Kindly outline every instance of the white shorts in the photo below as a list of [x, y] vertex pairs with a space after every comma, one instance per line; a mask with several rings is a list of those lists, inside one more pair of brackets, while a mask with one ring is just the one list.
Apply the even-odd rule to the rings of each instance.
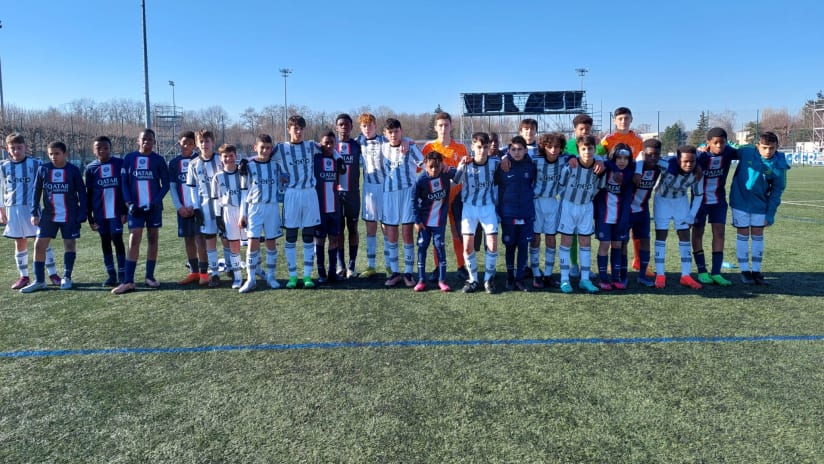
[[382, 207], [383, 187], [381, 184], [363, 184], [362, 203], [362, 218], [366, 221], [376, 222], [381, 220]]
[[200, 228], [200, 234], [213, 235], [218, 233], [216, 221], [214, 216], [215, 212], [213, 201], [205, 201], [205, 203], [201, 197], [201, 203], [199, 207], [203, 213], [204, 219], [203, 223]]
[[560, 210], [560, 215], [557, 232], [567, 235], [572, 235], [576, 234], [585, 236], [592, 235], [594, 231], [594, 218], [593, 203], [577, 204], [567, 201], [563, 201], [559, 208]]
[[238, 226], [238, 222], [240, 214], [240, 207], [223, 205], [223, 216], [226, 227], [226, 231], [224, 238], [231, 241], [240, 240], [245, 237], [245, 230], [243, 230]]
[[750, 213], [732, 208], [732, 225], [737, 228], [760, 227], [764, 227], [767, 223], [765, 214], [760, 214]]
[[247, 218], [247, 238], [260, 238], [265, 230], [265, 239], [272, 239], [277, 238], [283, 235], [279, 203], [254, 203], [248, 205]]
[[557, 232], [560, 215], [560, 202], [555, 198], [548, 198], [544, 197], [534, 199], [535, 212], [534, 231], [535, 234], [555, 235]]
[[461, 231], [462, 235], [474, 235], [478, 224], [480, 223], [486, 235], [498, 234], [498, 223], [499, 223], [494, 205], [482, 206], [477, 206], [465, 204], [463, 208], [461, 222]]
[[690, 206], [688, 197], [675, 198], [677, 199], [666, 198], [656, 195], [654, 199], [653, 211], [655, 228], [657, 230], [665, 230], [669, 229], [670, 220], [674, 222], [675, 230], [684, 230], [689, 228], [694, 219], [690, 217]]
[[7, 219], [7, 223], [3, 232], [3, 236], [14, 239], [25, 238], [33, 238], [37, 236], [38, 228], [31, 224], [31, 207], [22, 205], [6, 207]]
[[291, 188], [286, 190], [284, 198], [283, 219], [283, 226], [287, 229], [313, 227], [320, 224], [320, 216], [317, 192], [314, 188], [301, 189]]
[[406, 189], [390, 192], [384, 192], [383, 197], [382, 212], [383, 214], [381, 222], [386, 225], [397, 226], [404, 224], [415, 224], [415, 218], [413, 204], [414, 186]]

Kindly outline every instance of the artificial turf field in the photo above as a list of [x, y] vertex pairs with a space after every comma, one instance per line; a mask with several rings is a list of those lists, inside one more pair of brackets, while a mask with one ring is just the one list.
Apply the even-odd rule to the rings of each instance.
[[[555, 291], [464, 295], [382, 288], [382, 278], [369, 282], [358, 280], [315, 290], [260, 290], [245, 296], [228, 289], [182, 288], [173, 283], [185, 274], [182, 242], [175, 237], [174, 212], [168, 205], [157, 272], [163, 286], [117, 297], [98, 285], [104, 278], [97, 236], [84, 226], [71, 292], [51, 289], [26, 296], [7, 288], [16, 279], [12, 240], [0, 240], [2, 300], [0, 311], [0, 462], [824, 462], [824, 264], [819, 243], [824, 223], [823, 168], [794, 168], [774, 226], [767, 229], [764, 268], [770, 287], [744, 286], [733, 273], [734, 286], [688, 290], [677, 287], [677, 272], [669, 273], [669, 286], [662, 290], [639, 288], [630, 273], [630, 290], [620, 293], [563, 295]], [[667, 269], [677, 270], [675, 238], [671, 232]], [[727, 228], [726, 260], [734, 262], [734, 229]], [[286, 278], [281, 239], [278, 278]], [[62, 263], [62, 243], [55, 244], [58, 263]], [[358, 268], [366, 266], [362, 245]], [[451, 271], [450, 284], [460, 287]]]

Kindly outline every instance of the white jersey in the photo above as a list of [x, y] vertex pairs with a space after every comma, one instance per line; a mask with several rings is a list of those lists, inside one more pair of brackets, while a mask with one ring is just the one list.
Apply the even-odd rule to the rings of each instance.
[[655, 188], [655, 193], [661, 197], [673, 199], [687, 196], [689, 192], [692, 188], [694, 197], [699, 197], [703, 196], [703, 182], [696, 175], [694, 171], [686, 174], [681, 173], [679, 169], [677, 174], [672, 174], [669, 170], [670, 162], [674, 157], [660, 160], [658, 166], [661, 173]]
[[385, 178], [385, 168], [383, 162], [383, 157], [381, 147], [386, 141], [385, 137], [379, 135], [371, 140], [362, 135], [356, 139], [361, 146], [361, 164], [363, 167], [363, 178], [365, 184], [378, 185], [382, 185]]
[[576, 168], [572, 168], [568, 165], [563, 168], [561, 172], [560, 184], [563, 188], [560, 194], [560, 198], [571, 203], [580, 205], [593, 203], [594, 198], [597, 193], [605, 184], [605, 176], [597, 176], [593, 170], [594, 164], [588, 168], [583, 167], [580, 162]]
[[188, 167], [186, 184], [190, 187], [190, 192], [192, 203], [197, 207], [208, 204], [214, 196], [212, 193], [212, 182], [216, 175], [223, 170], [223, 166], [215, 153], [211, 158], [207, 160], [202, 157], [202, 155], [191, 160]]
[[279, 167], [273, 159], [264, 162], [253, 159], [247, 163], [248, 174], [241, 177], [241, 189], [247, 191], [246, 200], [242, 205], [251, 204], [277, 204], [277, 192], [280, 181], [280, 172]]
[[237, 170], [231, 173], [224, 171], [219, 172], [212, 180], [211, 190], [213, 195], [213, 199], [217, 200], [220, 207], [229, 206], [240, 207], [246, 191], [241, 188], [242, 181], [242, 177]]
[[0, 165], [0, 191], [2, 191], [4, 206], [22, 206], [31, 207], [34, 202], [34, 198], [36, 175], [41, 162], [35, 158], [27, 157], [19, 162], [15, 162], [11, 159], [3, 161]]
[[275, 159], [284, 173], [288, 174], [289, 178], [287, 185], [287, 189], [303, 189], [314, 188], [316, 184], [314, 172], [314, 155], [321, 153], [320, 147], [313, 141], [304, 141], [296, 144], [290, 143], [279, 143], [271, 158]]
[[473, 161], [457, 169], [454, 180], [455, 184], [462, 184], [461, 195], [462, 200], [465, 205], [480, 206], [493, 206], [497, 204], [498, 200], [497, 196], [498, 190], [494, 182], [494, 174], [499, 164], [499, 160], [495, 158], [488, 158], [486, 163], [479, 165]]
[[390, 192], [408, 189], [414, 186], [417, 178], [417, 171], [423, 160], [423, 156], [419, 149], [414, 144], [410, 144], [408, 152], [403, 155], [401, 146], [393, 147], [388, 142], [384, 142], [381, 147], [385, 172], [385, 178], [383, 184], [383, 192]]
[[559, 157], [555, 162], [548, 162], [544, 156], [537, 156], [531, 159], [536, 166], [537, 170], [536, 180], [534, 188], [534, 192], [535, 198], [556, 198], [561, 189], [560, 181], [562, 169], [566, 166], [568, 157], [564, 156]]

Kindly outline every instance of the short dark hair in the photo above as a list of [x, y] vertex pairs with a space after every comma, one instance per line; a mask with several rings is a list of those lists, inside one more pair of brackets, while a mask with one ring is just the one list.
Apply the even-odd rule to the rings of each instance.
[[50, 149], [55, 149], [59, 150], [64, 153], [68, 152], [67, 151], [67, 147], [66, 144], [60, 141], [54, 141], [50, 143], [49, 144], [47, 148]]
[[304, 128], [306, 127], [306, 123], [305, 119], [301, 116], [297, 115], [294, 115], [288, 118], [288, 127], [292, 127], [294, 126]]
[[679, 160], [683, 154], [697, 154], [697, 148], [693, 145], [683, 145], [678, 147], [676, 153]]
[[427, 153], [424, 160], [426, 162], [431, 161], [435, 161], [440, 164], [443, 160], [443, 155], [439, 152], [434, 150]]
[[235, 145], [224, 143], [218, 149], [218, 153], [222, 155], [223, 154], [228, 152], [229, 153], [237, 153], [237, 150]]
[[526, 118], [522, 120], [521, 121], [519, 125], [519, 129], [525, 127], [530, 127], [536, 130], [537, 132], [538, 128], [538, 121], [532, 118]]
[[98, 136], [93, 139], [93, 143], [107, 143], [111, 148], [111, 141], [109, 137], [105, 136]]
[[565, 147], [567, 142], [565, 135], [559, 132], [551, 132], [540, 136], [538, 142], [538, 149], [540, 154], [545, 156], [545, 149], [549, 147], [556, 146], [563, 148]]
[[350, 124], [354, 122], [353, 121], [350, 115], [346, 113], [342, 113], [338, 115], [337, 115], [335, 119], [335, 123], [336, 122], [339, 120], [343, 119], [349, 122]]
[[631, 111], [628, 107], [623, 107], [623, 106], [615, 109], [613, 113], [613, 117], [617, 117], [617, 116], [626, 114], [630, 116], [632, 116], [632, 112]]
[[652, 148], [660, 151], [662, 148], [662, 144], [660, 140], [656, 139], [648, 139], [643, 142], [643, 148]]
[[434, 121], [443, 120], [447, 120], [451, 122], [452, 122], [452, 119], [450, 114], [446, 112], [442, 111], [435, 114]]
[[329, 130], [321, 136], [321, 139], [325, 137], [330, 137], [334, 139], [336, 139], [336, 135], [334, 131]]
[[773, 132], [767, 131], [760, 134], [758, 140], [759, 143], [771, 145], [774, 144], [778, 146], [779, 141], [777, 135]]
[[591, 135], [583, 135], [576, 138], [576, 146], [582, 146], [580, 145], [591, 146], [596, 146], [597, 142], [595, 136], [590, 134]]
[[401, 123], [398, 119], [392, 118], [387, 118], [385, 122], [384, 127], [385, 130], [398, 129], [402, 129], [402, 127]]
[[261, 133], [256, 136], [256, 143], [266, 143], [270, 144], [274, 143], [272, 138], [269, 134]]
[[519, 135], [515, 135], [510, 141], [509, 145], [517, 144], [521, 145], [526, 148], [528, 144], [527, 143], [525, 138]]
[[212, 141], [216, 141], [215, 140], [214, 134], [210, 131], [205, 129], [202, 129], [197, 132], [197, 139], [202, 140], [204, 140], [208, 138], [212, 140]]
[[178, 138], [179, 139], [190, 139], [194, 140], [195, 138], [195, 134], [193, 131], [189, 130], [184, 130], [179, 133]]
[[5, 141], [7, 145], [22, 144], [26, 144], [24, 136], [20, 133], [19, 132], [15, 132], [6, 136]]
[[472, 134], [472, 142], [480, 141], [483, 145], [488, 145], [490, 142], [490, 138], [488, 134], [484, 132], [477, 132]]
[[711, 140], [713, 138], [718, 137], [722, 138], [727, 139], [728, 137], [726, 130], [720, 127], [712, 127], [707, 133], [706, 137], [707, 141]]
[[594, 121], [592, 117], [586, 114], [579, 114], [574, 118], [572, 122], [573, 124], [573, 128], [578, 126], [580, 124], [584, 124], [590, 126], [592, 126]]
[[145, 129], [141, 130], [141, 133], [145, 134], [149, 134], [154, 138], [156, 138], [156, 134], [154, 130], [150, 128], [143, 128]]

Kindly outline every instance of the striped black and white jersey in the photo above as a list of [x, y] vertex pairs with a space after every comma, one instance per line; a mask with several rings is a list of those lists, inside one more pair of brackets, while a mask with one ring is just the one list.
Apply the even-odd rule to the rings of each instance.
[[498, 191], [494, 181], [494, 174], [499, 164], [499, 160], [495, 158], [488, 158], [484, 164], [477, 164], [474, 160], [463, 166], [459, 166], [455, 175], [454, 182], [462, 185], [461, 193], [461, 197], [464, 204], [476, 206], [495, 206], [498, 201], [497, 195]]
[[567, 165], [568, 156], [559, 156], [554, 163], [547, 161], [545, 157], [540, 155], [531, 159], [536, 166], [537, 170], [536, 182], [534, 188], [534, 192], [535, 198], [553, 198], [557, 197], [561, 189], [560, 181], [562, 169]]
[[403, 154], [401, 146], [393, 147], [387, 142], [382, 144], [381, 150], [383, 157], [385, 175], [383, 192], [392, 192], [407, 189], [415, 185], [417, 178], [417, 171], [423, 161], [423, 156], [420, 150], [414, 144], [410, 144], [407, 154]]
[[224, 169], [217, 154], [213, 154], [211, 158], [207, 160], [201, 155], [191, 160], [188, 167], [187, 178], [186, 184], [190, 187], [190, 192], [192, 203], [196, 208], [210, 203], [213, 197], [212, 190], [212, 181], [217, 174]]
[[278, 186], [280, 182], [280, 170], [278, 165], [271, 157], [270, 160], [265, 162], [254, 159], [249, 160], [247, 166], [248, 171], [247, 175], [241, 177], [241, 189], [247, 191], [246, 199], [246, 203], [257, 204], [276, 204], [277, 200]]
[[360, 135], [357, 140], [361, 147], [361, 164], [363, 168], [363, 178], [365, 184], [376, 185], [382, 185], [385, 178], [385, 170], [381, 148], [383, 144], [387, 142], [384, 136], [379, 135], [372, 139], [367, 139], [364, 135]]
[[218, 211], [225, 206], [232, 206], [237, 207], [241, 206], [246, 191], [242, 189], [242, 177], [237, 169], [232, 172], [220, 171], [212, 180], [211, 190], [213, 195], [213, 199], [218, 201], [217, 206], [221, 207], [215, 209]]
[[279, 143], [273, 153], [272, 158], [277, 162], [284, 173], [288, 174], [289, 178], [287, 185], [287, 189], [302, 189], [315, 188], [316, 182], [314, 172], [314, 155], [322, 152], [319, 146], [315, 141], [305, 141], [298, 143]]
[[599, 176], [595, 174], [593, 169], [594, 164], [588, 168], [583, 167], [579, 162], [577, 167], [573, 168], [567, 165], [561, 170], [561, 177], [559, 182], [562, 187], [560, 194], [560, 198], [571, 203], [581, 205], [594, 202], [592, 201], [597, 193], [605, 185], [605, 176]]
[[659, 161], [658, 166], [661, 173], [654, 190], [656, 194], [664, 198], [676, 199], [687, 196], [692, 188], [694, 198], [703, 196], [703, 182], [696, 175], [695, 171], [687, 173], [682, 173], [678, 164], [676, 157], [668, 157]]
[[0, 165], [0, 191], [2, 191], [4, 206], [32, 206], [34, 202], [35, 183], [37, 171], [41, 164], [38, 159], [27, 157], [21, 161], [17, 162], [10, 159], [2, 161]]

